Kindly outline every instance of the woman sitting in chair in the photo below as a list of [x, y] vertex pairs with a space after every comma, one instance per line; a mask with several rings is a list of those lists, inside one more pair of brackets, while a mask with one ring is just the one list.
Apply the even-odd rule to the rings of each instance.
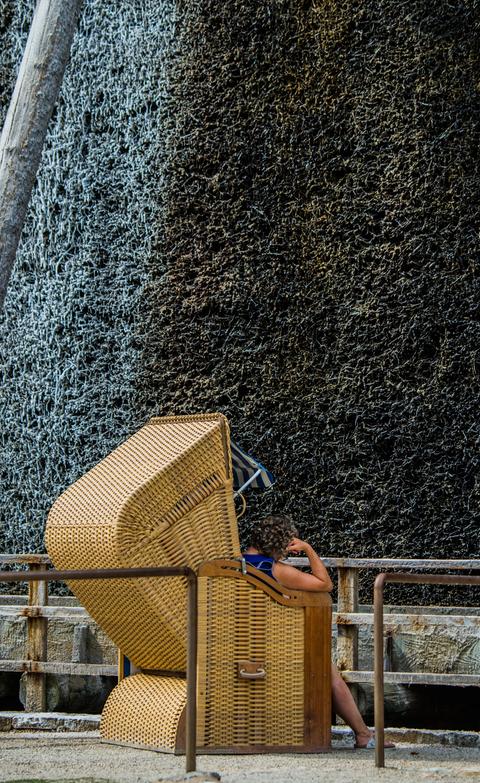
[[[321, 559], [311, 545], [298, 538], [298, 532], [288, 516], [279, 515], [266, 517], [251, 535], [251, 544], [243, 554], [246, 561], [290, 589], [312, 591], [332, 591], [333, 584]], [[346, 684], [340, 675], [336, 666], [332, 663], [332, 698], [334, 710], [351, 728], [355, 735], [355, 748], [373, 748], [375, 742], [373, 734], [366, 725]], [[304, 552], [309, 561], [311, 572], [307, 574], [281, 561], [288, 554], [295, 555]], [[385, 747], [394, 747], [393, 743], [385, 742]]]

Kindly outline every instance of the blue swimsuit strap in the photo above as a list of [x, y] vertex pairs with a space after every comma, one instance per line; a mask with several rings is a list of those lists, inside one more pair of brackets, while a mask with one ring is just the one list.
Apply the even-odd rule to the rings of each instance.
[[[265, 558], [257, 562], [250, 562], [250, 564], [262, 572], [270, 576], [274, 579], [273, 570], [274, 558], [270, 558], [265, 555]], [[261, 556], [259, 555], [246, 555], [245, 558], [247, 562], [249, 562], [248, 558], [256, 558]], [[262, 566], [266, 566], [266, 568], [262, 568]]]
[[272, 571], [273, 566], [274, 562], [273, 558], [269, 559], [263, 560], [257, 563], [256, 566], [258, 569], [262, 570], [262, 566], [266, 565], [268, 569], [268, 570]]

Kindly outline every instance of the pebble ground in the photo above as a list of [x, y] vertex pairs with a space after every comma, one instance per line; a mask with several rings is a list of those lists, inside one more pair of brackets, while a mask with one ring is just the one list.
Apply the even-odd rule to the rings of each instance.
[[[476, 747], [458, 747], [402, 743], [386, 754], [386, 768], [375, 769], [373, 751], [355, 751], [344, 742], [334, 744], [333, 752], [316, 755], [261, 755], [199, 756], [196, 763], [200, 773], [190, 777], [197, 783], [213, 779], [210, 773], [218, 773], [223, 783], [291, 783], [296, 780], [305, 783], [319, 783], [326, 780], [335, 783], [375, 782], [390, 783], [450, 782], [480, 780], [480, 749]], [[40, 781], [78, 783], [149, 783], [185, 780], [185, 759], [171, 755], [103, 743], [96, 732], [68, 733], [44, 733], [6, 732], [0, 734], [0, 781], [28, 783]]]

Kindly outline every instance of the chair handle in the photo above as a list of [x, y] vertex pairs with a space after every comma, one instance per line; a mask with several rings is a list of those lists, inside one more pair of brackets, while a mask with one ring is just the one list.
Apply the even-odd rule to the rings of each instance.
[[266, 675], [265, 667], [263, 662], [247, 661], [238, 661], [237, 668], [239, 678], [252, 680], [255, 679], [263, 679]]
[[255, 672], [248, 672], [244, 669], [240, 669], [239, 674], [241, 678], [248, 679], [259, 679], [264, 678], [266, 673], [264, 669], [259, 669]]

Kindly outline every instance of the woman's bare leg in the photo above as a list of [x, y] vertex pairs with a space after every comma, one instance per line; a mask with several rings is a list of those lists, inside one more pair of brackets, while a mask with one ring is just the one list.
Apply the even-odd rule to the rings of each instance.
[[371, 737], [372, 733], [365, 724], [351, 693], [348, 687], [340, 675], [336, 666], [332, 662], [332, 694], [333, 706], [335, 713], [345, 721], [351, 728], [355, 734], [356, 744], [365, 745]]

